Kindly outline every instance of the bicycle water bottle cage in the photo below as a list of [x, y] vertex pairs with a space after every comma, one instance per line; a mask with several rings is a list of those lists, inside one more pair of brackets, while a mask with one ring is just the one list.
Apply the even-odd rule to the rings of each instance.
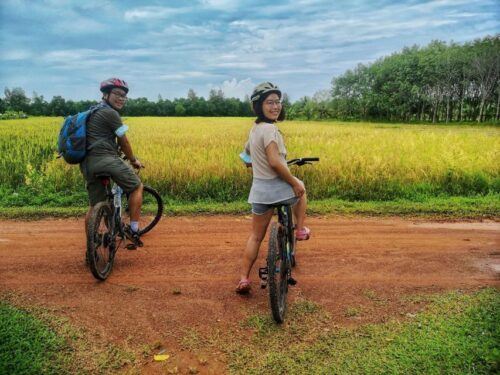
[[95, 177], [100, 180], [103, 186], [105, 186], [109, 185], [110, 181], [111, 175], [107, 174], [96, 174]]

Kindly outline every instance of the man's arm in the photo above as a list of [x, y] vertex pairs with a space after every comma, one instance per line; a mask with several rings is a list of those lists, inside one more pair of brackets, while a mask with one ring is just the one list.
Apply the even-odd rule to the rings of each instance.
[[134, 167], [138, 169], [143, 168], [145, 168], [144, 167], [140, 161], [134, 156], [131, 145], [130, 144], [126, 135], [121, 135], [123, 136], [116, 138], [118, 139], [118, 143], [121, 149], [125, 155], [132, 165]]

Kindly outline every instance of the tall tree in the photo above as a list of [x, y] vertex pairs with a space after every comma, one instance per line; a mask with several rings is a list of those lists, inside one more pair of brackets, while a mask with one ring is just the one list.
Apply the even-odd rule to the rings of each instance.
[[22, 88], [16, 87], [11, 90], [6, 87], [4, 91], [7, 110], [8, 109], [15, 111], [20, 111], [27, 112], [29, 108], [30, 99], [26, 96], [24, 91]]

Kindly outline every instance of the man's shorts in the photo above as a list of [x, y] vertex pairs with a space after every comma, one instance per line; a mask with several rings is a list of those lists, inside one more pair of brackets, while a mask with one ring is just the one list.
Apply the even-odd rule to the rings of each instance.
[[141, 181], [130, 166], [117, 156], [87, 156], [80, 165], [80, 169], [86, 181], [86, 187], [88, 192], [90, 204], [92, 206], [102, 201], [106, 201], [106, 191], [100, 180], [95, 177], [96, 174], [102, 174], [106, 173], [111, 175], [112, 180], [118, 184], [122, 188], [125, 193], [130, 193], [137, 189], [140, 185]]
[[276, 206], [283, 205], [289, 205], [293, 206], [298, 202], [299, 198], [298, 197], [294, 197], [283, 201], [271, 204], [252, 203], [252, 213], [256, 215], [262, 215], [269, 211], [270, 209], [274, 209]]

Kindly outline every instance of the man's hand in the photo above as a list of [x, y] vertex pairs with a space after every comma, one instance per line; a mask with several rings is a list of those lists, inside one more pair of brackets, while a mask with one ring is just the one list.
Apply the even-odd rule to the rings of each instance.
[[135, 168], [138, 169], [145, 168], [143, 164], [141, 163], [139, 159], [135, 159], [134, 161], [131, 161], [131, 165]]

